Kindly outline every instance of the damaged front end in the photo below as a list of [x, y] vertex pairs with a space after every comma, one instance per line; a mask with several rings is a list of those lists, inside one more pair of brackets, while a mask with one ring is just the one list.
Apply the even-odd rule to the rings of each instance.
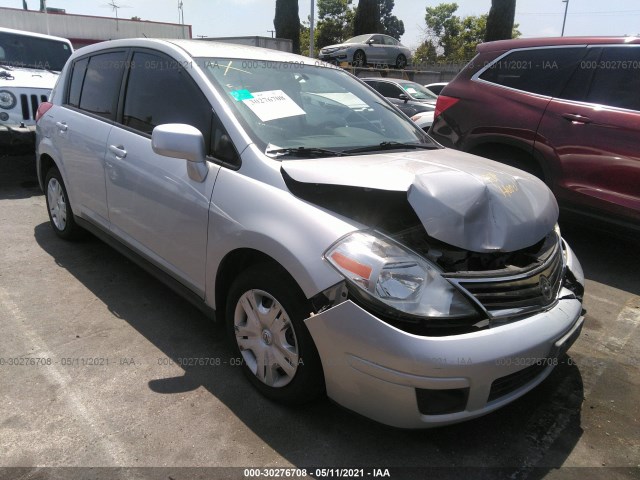
[[[563, 286], [578, 300], [582, 300], [583, 280], [567, 269], [567, 249], [557, 229], [557, 206], [547, 188], [540, 182], [522, 179], [491, 170], [462, 174], [459, 169], [428, 166], [428, 172], [422, 173], [414, 163], [409, 169], [413, 180], [390, 181], [389, 190], [367, 187], [366, 177], [340, 184], [326, 174], [320, 180], [328, 183], [311, 183], [305, 176], [306, 166], [283, 167], [283, 176], [288, 187], [295, 196], [362, 224], [368, 228], [338, 241], [324, 256], [347, 280], [348, 298], [393, 326], [409, 333], [427, 336], [442, 336], [469, 333], [514, 321], [551, 308], [558, 302]], [[314, 301], [321, 309], [334, 304], [321, 294]], [[345, 296], [334, 297], [343, 302]]]

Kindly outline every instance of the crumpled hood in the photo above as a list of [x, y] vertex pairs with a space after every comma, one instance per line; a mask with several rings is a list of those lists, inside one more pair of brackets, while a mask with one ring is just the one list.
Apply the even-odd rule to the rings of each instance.
[[6, 76], [0, 77], [0, 85], [8, 87], [21, 88], [46, 89], [51, 90], [54, 86], [60, 74], [44, 70], [23, 68], [14, 67], [10, 70], [0, 69], [11, 77], [7, 78]]
[[429, 236], [451, 245], [475, 252], [515, 251], [532, 245], [544, 238], [554, 227], [559, 213], [557, 203], [552, 193], [542, 181], [529, 174], [496, 162], [450, 149], [439, 149], [322, 159], [286, 160], [282, 162], [282, 170], [295, 181], [304, 183], [338, 185], [393, 191], [406, 191], [408, 200]]

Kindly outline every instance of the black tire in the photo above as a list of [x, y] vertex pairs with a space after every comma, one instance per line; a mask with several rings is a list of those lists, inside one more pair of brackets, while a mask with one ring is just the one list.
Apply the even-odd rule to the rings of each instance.
[[402, 54], [401, 54], [397, 56], [396, 63], [395, 65], [397, 69], [404, 69], [407, 65], [407, 61], [406, 57]]
[[47, 172], [45, 177], [44, 188], [47, 210], [49, 215], [50, 223], [56, 235], [61, 238], [67, 240], [72, 240], [80, 238], [84, 232], [76, 223], [74, 217], [64, 182], [59, 171], [56, 167], [52, 167]]
[[[294, 405], [309, 402], [324, 394], [325, 388], [322, 366], [316, 347], [304, 322], [311, 310], [309, 303], [297, 285], [284, 269], [274, 264], [266, 263], [251, 267], [240, 274], [231, 285], [227, 299], [225, 317], [232, 347], [242, 361], [242, 369], [249, 380], [264, 396], [284, 404]], [[258, 322], [252, 323], [246, 308], [252, 309]], [[284, 370], [280, 365], [284, 364], [283, 359], [290, 361]], [[272, 316], [273, 320], [270, 326], [266, 320]], [[291, 374], [292, 365], [296, 371]], [[261, 363], [258, 357], [264, 358]]]
[[354, 67], [366, 67], [367, 64], [366, 55], [363, 50], [357, 50], [353, 55], [353, 61], [352, 63]]

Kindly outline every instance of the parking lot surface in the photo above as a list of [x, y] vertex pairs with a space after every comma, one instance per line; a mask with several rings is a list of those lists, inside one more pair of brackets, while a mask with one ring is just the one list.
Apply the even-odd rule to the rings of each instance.
[[[485, 417], [455, 426], [421, 431], [396, 430], [376, 424], [324, 400], [299, 408], [287, 408], [266, 400], [245, 381], [221, 328], [159, 282], [94, 237], [70, 244], [57, 238], [48, 223], [44, 197], [37, 185], [33, 158], [0, 158], [0, 437], [0, 478], [90, 478], [143, 478], [247, 478], [245, 468], [307, 468], [308, 478], [324, 478], [321, 468], [362, 468], [366, 478], [389, 469], [390, 478], [476, 478], [623, 479], [640, 478], [640, 257], [637, 244], [575, 225], [562, 225], [564, 235], [583, 264], [587, 280], [585, 304], [588, 313], [583, 334], [547, 380], [523, 398]], [[114, 470], [65, 469], [61, 467], [128, 467]], [[168, 471], [141, 467], [173, 467]], [[213, 467], [207, 471], [183, 467]]]

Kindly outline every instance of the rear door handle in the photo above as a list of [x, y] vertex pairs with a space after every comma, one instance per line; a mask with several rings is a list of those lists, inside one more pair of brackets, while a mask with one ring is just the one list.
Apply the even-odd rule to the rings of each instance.
[[565, 113], [561, 115], [563, 116], [562, 117], [574, 123], [588, 124], [592, 122], [592, 120], [588, 117], [577, 114]]
[[65, 132], [68, 130], [68, 127], [66, 123], [60, 122], [56, 122], [56, 126], [58, 127], [60, 131]]
[[108, 147], [110, 152], [111, 152], [115, 155], [117, 159], [122, 159], [126, 157], [127, 153], [127, 151], [123, 148], [125, 147], [121, 145], [119, 146], [111, 145]]

